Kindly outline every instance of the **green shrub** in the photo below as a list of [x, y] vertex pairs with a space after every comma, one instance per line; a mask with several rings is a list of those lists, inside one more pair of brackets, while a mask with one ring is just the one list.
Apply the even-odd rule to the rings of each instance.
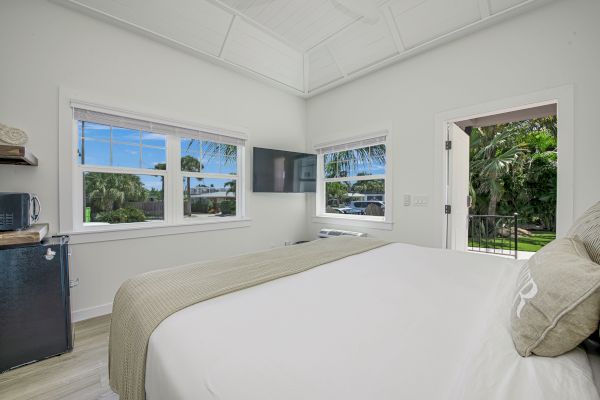
[[230, 215], [235, 214], [235, 207], [236, 209], [235, 201], [229, 200], [223, 200], [219, 205], [222, 215]]
[[208, 213], [209, 206], [209, 202], [207, 199], [201, 198], [200, 199], [196, 199], [192, 200], [191, 211], [194, 213], [201, 213], [205, 214]]
[[121, 208], [119, 209], [105, 212], [101, 212], [98, 216], [96, 220], [100, 222], [106, 222], [111, 224], [118, 223], [123, 223], [142, 222], [146, 221], [146, 217], [143, 211], [133, 208]]

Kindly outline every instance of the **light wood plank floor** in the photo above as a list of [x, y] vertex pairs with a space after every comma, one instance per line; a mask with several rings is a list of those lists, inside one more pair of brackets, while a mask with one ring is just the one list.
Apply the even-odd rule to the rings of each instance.
[[100, 317], [76, 323], [74, 327], [75, 333], [74, 350], [70, 353], [51, 358], [10, 371], [0, 375], [0, 399], [7, 400], [112, 400], [119, 399], [110, 389], [108, 383], [108, 342], [110, 319], [110, 315]]

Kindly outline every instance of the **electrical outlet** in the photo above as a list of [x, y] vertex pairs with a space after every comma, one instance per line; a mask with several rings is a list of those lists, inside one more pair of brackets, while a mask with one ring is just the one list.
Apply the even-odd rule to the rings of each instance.
[[424, 207], [428, 206], [428, 196], [422, 195], [418, 196], [414, 196], [414, 205], [417, 207]]

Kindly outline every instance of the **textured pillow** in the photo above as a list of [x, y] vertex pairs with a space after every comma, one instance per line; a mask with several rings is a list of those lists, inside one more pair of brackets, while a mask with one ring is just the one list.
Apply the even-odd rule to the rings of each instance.
[[575, 237], [583, 242], [590, 257], [596, 263], [600, 264], [600, 201], [590, 208], [579, 218], [576, 221], [567, 234], [567, 237]]
[[538, 355], [543, 356], [557, 356], [574, 348], [597, 329], [600, 316], [600, 266], [590, 259], [582, 242], [572, 238], [556, 239], [538, 252], [524, 265], [517, 282], [517, 288], [512, 310], [511, 321], [512, 338], [518, 353], [522, 356]]

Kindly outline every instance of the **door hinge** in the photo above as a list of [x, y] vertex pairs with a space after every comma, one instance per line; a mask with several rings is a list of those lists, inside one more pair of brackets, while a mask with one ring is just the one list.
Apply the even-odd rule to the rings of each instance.
[[451, 214], [451, 205], [445, 205], [444, 211], [445, 209], [445, 214]]
[[448, 140], [445, 143], [445, 149], [447, 150], [451, 150], [452, 148], [452, 141]]

